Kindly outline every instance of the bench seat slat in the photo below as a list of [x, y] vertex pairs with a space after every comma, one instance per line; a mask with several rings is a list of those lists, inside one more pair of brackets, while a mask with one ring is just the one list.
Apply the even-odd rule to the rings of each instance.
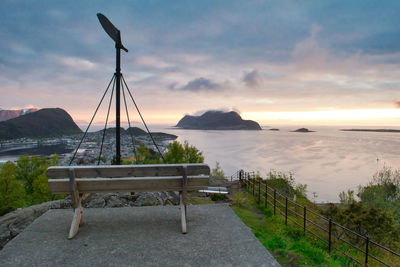
[[[80, 178], [76, 179], [77, 187], [80, 193], [112, 192], [135, 192], [166, 191], [180, 191], [183, 189], [182, 184], [182, 177], [128, 177], [123, 178]], [[70, 194], [69, 183], [69, 179], [49, 179], [48, 182], [50, 190], [54, 194]], [[188, 179], [187, 190], [198, 190], [207, 188], [209, 181], [209, 176], [189, 176]]]
[[[183, 166], [187, 166], [187, 175], [202, 175], [200, 174], [209, 175], [211, 170], [207, 164], [199, 163], [197, 164], [159, 164], [137, 165], [127, 165], [87, 166], [73, 166], [76, 178], [97, 177], [101, 177], [106, 178], [111, 177], [135, 177], [158, 176], [170, 176], [181, 175]], [[46, 172], [46, 176], [49, 178], [64, 178], [68, 177], [68, 171], [69, 167], [61, 166], [57, 166], [53, 167], [49, 167]]]

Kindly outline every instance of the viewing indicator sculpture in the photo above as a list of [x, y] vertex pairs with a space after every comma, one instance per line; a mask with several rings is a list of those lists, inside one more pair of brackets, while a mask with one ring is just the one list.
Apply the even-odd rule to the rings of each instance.
[[[110, 110], [115, 88], [116, 117], [116, 146], [115, 165], [121, 165], [121, 141], [120, 134], [121, 136], [120, 127], [120, 93], [122, 88], [125, 110], [129, 128], [131, 128], [131, 126], [125, 94], [125, 87], [145, 127], [161, 157], [164, 160], [163, 156], [154, 140], [154, 139], [146, 124], [134, 99], [121, 72], [121, 49], [128, 53], [128, 50], [122, 44], [120, 31], [102, 14], [98, 12], [97, 17], [104, 30], [115, 43], [116, 53], [116, 70], [106, 89], [84, 134], [69, 164], [70, 166], [75, 158], [78, 150], [86, 136], [96, 114], [102, 103], [110, 87], [111, 83], [113, 83], [105, 124], [103, 132], [102, 140], [97, 164], [99, 165], [100, 163], [106, 131]], [[131, 131], [129, 131], [131, 137], [133, 148], [133, 152], [137, 161], [138, 160], [135, 145], [134, 138]]]

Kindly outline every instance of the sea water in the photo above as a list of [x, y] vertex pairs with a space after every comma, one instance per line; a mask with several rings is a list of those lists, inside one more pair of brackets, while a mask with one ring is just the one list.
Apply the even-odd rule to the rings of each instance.
[[[307, 184], [308, 197], [313, 198], [313, 191], [317, 194], [316, 202], [339, 202], [338, 194], [349, 189], [357, 191], [359, 185], [366, 185], [372, 178], [375, 172], [385, 165], [400, 169], [400, 133], [339, 131], [343, 128], [351, 127], [307, 127], [315, 132], [304, 133], [298, 132], [291, 132], [301, 127], [292, 126], [278, 127], [281, 131], [271, 131], [266, 127], [261, 131], [224, 131], [202, 130], [186, 130], [163, 126], [153, 126], [150, 131], [161, 131], [177, 135], [180, 142], [186, 140], [203, 152], [206, 162], [213, 168], [217, 160], [228, 177], [240, 169], [247, 171], [259, 171], [264, 178], [270, 170], [286, 172], [292, 172], [297, 183]], [[371, 129], [383, 127], [363, 127]]]
[[[252, 171], [259, 171], [264, 178], [270, 170], [293, 173], [296, 183], [307, 184], [308, 197], [313, 198], [313, 192], [317, 193], [316, 202], [339, 202], [338, 194], [349, 189], [357, 191], [359, 185], [366, 185], [372, 178], [375, 172], [386, 165], [400, 170], [400, 133], [378, 132], [360, 132], [340, 131], [340, 129], [349, 127], [306, 127], [316, 132], [302, 133], [292, 131], [302, 127], [294, 126], [286, 126], [278, 127], [281, 131], [270, 131], [268, 127], [263, 127], [263, 131], [240, 131], [186, 130], [174, 128], [167, 125], [150, 125], [150, 131], [159, 131], [177, 135], [180, 142], [187, 141], [202, 151], [206, 162], [213, 168], [218, 161], [228, 178], [239, 170]], [[18, 155], [5, 153], [0, 155], [0, 162], [17, 159]], [[61, 150], [52, 150], [51, 153], [66, 153]], [[23, 153], [38, 154], [24, 149]], [[384, 127], [371, 127], [363, 127], [373, 129]], [[395, 127], [386, 127], [393, 129], [400, 129]]]

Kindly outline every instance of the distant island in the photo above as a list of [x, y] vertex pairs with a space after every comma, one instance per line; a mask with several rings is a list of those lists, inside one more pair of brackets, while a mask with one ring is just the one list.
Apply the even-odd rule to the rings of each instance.
[[370, 132], [387, 132], [396, 133], [400, 133], [400, 130], [390, 129], [340, 129], [340, 131], [353, 131]]
[[257, 122], [250, 120], [243, 120], [239, 114], [233, 111], [229, 112], [217, 111], [208, 111], [200, 116], [196, 116], [186, 115], [179, 121], [176, 127], [184, 129], [189, 129], [212, 130], [263, 130]]
[[306, 128], [300, 128], [294, 131], [291, 132], [300, 132], [303, 133], [314, 132], [316, 131], [312, 131]]
[[0, 122], [0, 140], [6, 140], [22, 138], [26, 137], [30, 138], [45, 137], [53, 137], [71, 134], [82, 133], [81, 129], [77, 126], [70, 115], [65, 110], [58, 108], [47, 108], [43, 109]]
[[280, 131], [280, 129], [276, 128], [272, 128], [268, 130], [272, 131]]

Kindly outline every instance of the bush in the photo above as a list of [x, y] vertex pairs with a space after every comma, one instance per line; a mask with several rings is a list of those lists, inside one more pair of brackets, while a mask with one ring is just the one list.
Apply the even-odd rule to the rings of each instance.
[[22, 182], [16, 179], [15, 175], [17, 168], [14, 163], [10, 162], [6, 162], [2, 167], [0, 171], [0, 216], [8, 212], [23, 206], [25, 205], [25, 192], [24, 187]]
[[26, 205], [36, 204], [51, 200], [52, 196], [49, 189], [45, 172], [49, 166], [58, 165], [58, 157], [55, 155], [49, 160], [45, 157], [23, 155], [18, 160], [16, 166], [14, 163], [8, 162], [4, 164], [0, 171], [0, 215]]
[[[167, 152], [163, 155], [165, 162], [169, 164], [182, 163], [204, 163], [204, 158], [201, 152], [195, 147], [190, 145], [186, 140], [183, 145], [177, 141], [174, 141], [167, 146]], [[136, 149], [137, 158], [123, 159], [121, 164], [156, 164], [163, 163], [161, 156], [156, 152], [150, 149], [143, 145], [142, 145]]]
[[232, 204], [235, 205], [242, 207], [245, 204], [246, 200], [243, 193], [242, 192], [239, 192], [235, 193], [233, 197]]
[[200, 151], [194, 146], [188, 145], [190, 144], [186, 141], [185, 140], [183, 145], [177, 141], [174, 141], [167, 146], [167, 151], [164, 155], [164, 160], [165, 158], [166, 163], [172, 164], [173, 163], [202, 163], [204, 162], [204, 158], [201, 151]]
[[225, 194], [211, 194], [210, 198], [212, 199], [210, 200], [217, 201], [222, 201], [226, 199], [226, 198]]
[[286, 174], [282, 172], [278, 172], [273, 170], [271, 170], [268, 175], [268, 178], [266, 179], [266, 183], [276, 189], [279, 193], [287, 196], [291, 198], [293, 198], [296, 193], [297, 198], [298, 197], [307, 198], [306, 193], [307, 189], [307, 185], [300, 184], [296, 184], [294, 178], [293, 173]]
[[389, 167], [385, 166], [376, 173], [373, 177], [372, 181], [366, 186], [359, 186], [359, 191], [357, 195], [360, 199], [362, 203], [370, 206], [374, 206], [393, 213], [397, 222], [400, 223], [400, 170], [394, 170]]
[[[354, 202], [348, 205], [339, 207], [331, 203], [329, 203], [327, 209], [322, 213], [327, 217], [331, 218], [336, 222], [362, 235], [367, 235], [376, 242], [387, 245], [392, 246], [400, 240], [400, 233], [398, 225], [395, 222], [393, 216], [387, 212], [373, 206], [368, 206], [358, 202]], [[361, 239], [357, 236], [341, 230], [341, 228], [333, 229], [341, 236], [345, 235], [347, 239], [355, 243], [363, 243], [365, 239]]]
[[219, 162], [216, 162], [216, 164], [215, 168], [212, 169], [210, 175], [214, 177], [226, 180], [225, 174], [224, 173], [221, 167]]

